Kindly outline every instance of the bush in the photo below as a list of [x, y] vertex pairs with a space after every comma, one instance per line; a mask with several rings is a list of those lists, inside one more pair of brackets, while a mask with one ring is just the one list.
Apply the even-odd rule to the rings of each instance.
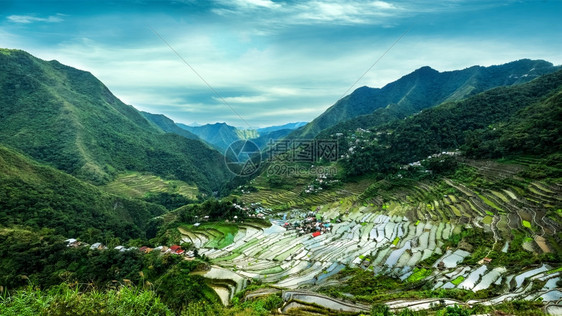
[[83, 292], [64, 283], [43, 292], [31, 286], [16, 292], [12, 295], [0, 297], [0, 315], [89, 315], [94, 311], [104, 315], [173, 315], [170, 309], [161, 302], [154, 291], [141, 289], [133, 287], [125, 287], [115, 290], [101, 291], [95, 288]]

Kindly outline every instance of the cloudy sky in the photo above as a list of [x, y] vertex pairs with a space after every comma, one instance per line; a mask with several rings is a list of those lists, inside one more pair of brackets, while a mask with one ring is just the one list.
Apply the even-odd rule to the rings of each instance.
[[[204, 1], [188, 0], [164, 1], [135, 0], [95, 1], [14, 1], [0, 0], [0, 47], [23, 49], [43, 59], [55, 59], [65, 64], [91, 72], [106, 84], [121, 100], [141, 110], [164, 114], [178, 122], [187, 123], [225, 122], [237, 126], [265, 126], [313, 119], [345, 94], [361, 86], [381, 87], [422, 66], [428, 65], [440, 71], [461, 69], [474, 65], [488, 66], [524, 58], [545, 59], [557, 65], [562, 64], [562, 0], [529, 1], [431, 0], [370, 1], [348, 0], [225, 0]], [[364, 74], [379, 59], [378, 63]]]

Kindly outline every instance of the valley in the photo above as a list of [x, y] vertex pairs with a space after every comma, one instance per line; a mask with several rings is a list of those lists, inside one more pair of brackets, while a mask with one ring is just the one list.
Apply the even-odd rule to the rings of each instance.
[[[193, 126], [177, 123], [165, 115], [142, 112], [122, 102], [91, 74], [53, 61], [44, 61], [20, 50], [0, 49], [0, 61], [0, 201], [0, 315], [41, 314], [88, 314], [95, 310], [117, 310], [112, 315], [524, 315], [559, 315], [562, 308], [562, 240], [562, 70], [547, 61], [524, 59], [502, 65], [441, 72], [425, 66], [379, 89], [362, 87], [340, 100], [312, 122], [246, 129], [222, 123]], [[254, 141], [262, 151], [224, 156], [229, 144], [242, 140]], [[240, 157], [260, 159], [252, 173], [241, 175], [228, 167]]]

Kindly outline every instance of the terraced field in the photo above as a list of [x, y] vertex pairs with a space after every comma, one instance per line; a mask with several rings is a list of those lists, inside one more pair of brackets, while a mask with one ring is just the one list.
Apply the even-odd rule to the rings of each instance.
[[[274, 231], [244, 227], [240, 229], [232, 244], [223, 248], [201, 248], [200, 252], [210, 258], [214, 263], [235, 273], [245, 279], [258, 279], [278, 287], [288, 289], [312, 288], [323, 284], [345, 267], [360, 267], [406, 280], [413, 274], [418, 263], [437, 253], [438, 258], [433, 265], [436, 269], [427, 279], [435, 283], [434, 289], [441, 288], [445, 289], [458, 288], [476, 291], [488, 289], [491, 285], [505, 287], [506, 294], [495, 298], [492, 302], [500, 302], [506, 299], [520, 298], [533, 299], [540, 297], [544, 300], [558, 301], [562, 294], [555, 285], [560, 278], [560, 272], [547, 265], [517, 273], [510, 272], [504, 267], [489, 267], [485, 265], [468, 266], [462, 264], [463, 259], [470, 255], [469, 251], [458, 249], [443, 250], [443, 241], [455, 232], [460, 230], [461, 226], [449, 223], [434, 224], [427, 222], [414, 223], [404, 217], [394, 216], [390, 217], [379, 212], [370, 213], [371, 209], [366, 208], [361, 212], [349, 214], [354, 218], [335, 225], [333, 233], [314, 237], [310, 234], [298, 236], [295, 231], [287, 231], [279, 226]], [[533, 282], [545, 285], [538, 291], [530, 292]], [[426, 305], [412, 303], [409, 308], [420, 308]], [[443, 271], [439, 271], [437, 267], [440, 262], [444, 263]], [[391, 242], [395, 240], [399, 240], [395, 245]]]
[[369, 180], [362, 180], [356, 183], [347, 183], [341, 187], [336, 189], [323, 191], [311, 194], [303, 194], [304, 189], [310, 178], [296, 180], [295, 185], [291, 190], [275, 189], [266, 184], [266, 177], [260, 176], [256, 181], [255, 185], [259, 191], [237, 196], [237, 198], [247, 204], [254, 203], [261, 203], [264, 207], [276, 210], [288, 210], [292, 208], [308, 208], [311, 206], [323, 205], [331, 202], [338, 201], [343, 198], [352, 195], [357, 195], [363, 192], [369, 185]]
[[157, 176], [149, 174], [134, 172], [130, 172], [119, 176], [112, 182], [103, 187], [107, 191], [118, 195], [129, 196], [137, 198], [142, 198], [148, 193], [157, 193], [159, 192], [174, 193], [182, 195], [190, 199], [196, 199], [198, 192], [197, 187], [178, 180], [165, 180]]
[[215, 223], [203, 223], [202, 225], [195, 227], [192, 225], [184, 225], [177, 228], [182, 236], [182, 241], [191, 243], [198, 248], [206, 248], [221, 249], [232, 244], [233, 243], [244, 237], [246, 230], [258, 230], [265, 227], [255, 224]]
[[[504, 254], [521, 251], [538, 254], [560, 252], [560, 211], [555, 210], [562, 208], [562, 185], [539, 181], [505, 181], [481, 187], [463, 183], [454, 179], [445, 179], [438, 181], [417, 182], [413, 185], [395, 187], [390, 191], [362, 200], [357, 194], [366, 188], [366, 183], [355, 184], [355, 193], [349, 188], [317, 195], [317, 200], [298, 196], [292, 191], [270, 191], [264, 190], [243, 196], [248, 202], [252, 198], [260, 199], [264, 205], [283, 204], [282, 216], [294, 219], [292, 209], [315, 210], [323, 222], [330, 222], [332, 231], [315, 237], [309, 233], [303, 234], [281, 227], [286, 222], [279, 218], [279, 209], [269, 215], [273, 226], [266, 228], [241, 224], [231, 239], [224, 230], [209, 228], [180, 232], [217, 266], [232, 272], [245, 280], [256, 279], [287, 291], [313, 289], [332, 285], [339, 272], [348, 267], [358, 267], [379, 274], [393, 276], [405, 282], [427, 282], [434, 289], [462, 289], [476, 292], [492, 289], [498, 294], [485, 300], [464, 302], [469, 305], [478, 304], [493, 304], [514, 299], [541, 300], [555, 305], [560, 303], [562, 292], [558, 286], [562, 272], [557, 262], [515, 269], [492, 262]], [[452, 247], [451, 241], [465, 230], [479, 230], [490, 240], [477, 248], [464, 241]], [[514, 179], [518, 168], [486, 164], [476, 166], [480, 172], [493, 172], [496, 179]], [[437, 299], [386, 302], [392, 308], [428, 309]], [[516, 238], [524, 238], [523, 250], [514, 248]], [[309, 298], [316, 303], [326, 301], [328, 305], [341, 303], [327, 302], [325, 298]], [[227, 297], [232, 297], [234, 286], [221, 288], [230, 291]], [[454, 300], [447, 300], [447, 304], [460, 303]], [[294, 305], [303, 304], [289, 300]]]

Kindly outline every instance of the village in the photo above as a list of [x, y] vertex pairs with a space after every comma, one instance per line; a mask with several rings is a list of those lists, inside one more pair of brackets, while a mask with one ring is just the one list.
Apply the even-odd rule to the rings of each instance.
[[[127, 247], [119, 245], [112, 248], [120, 252], [133, 251], [138, 251], [147, 254], [153, 252], [158, 252], [162, 254], [169, 254], [183, 256], [189, 259], [195, 258], [196, 254], [193, 250], [188, 250], [182, 249], [181, 245], [163, 246], [159, 246], [152, 248], [146, 246], [138, 247]], [[67, 247], [74, 248], [85, 247], [89, 247], [90, 250], [97, 250], [102, 251], [108, 249], [108, 247], [99, 242], [90, 245], [90, 244], [83, 242], [79, 241], [73, 237], [69, 239], [65, 240]]]
[[[145, 254], [154, 252], [158, 252], [161, 254], [171, 254], [185, 257], [188, 260], [192, 260], [197, 256], [197, 252], [193, 250], [184, 249], [179, 245], [166, 246], [162, 245], [152, 248], [147, 246], [135, 247], [127, 247], [122, 245], [119, 245], [112, 248], [120, 252], [133, 251], [138, 251]], [[249, 208], [237, 203], [233, 203], [233, 206], [237, 209], [245, 212], [244, 216], [248, 218], [265, 219], [266, 213], [271, 211], [271, 209], [267, 209], [261, 206], [260, 203], [252, 203]], [[66, 246], [72, 248], [87, 247], [91, 250], [98, 250], [100, 251], [110, 249], [99, 241], [90, 245], [90, 244], [80, 241], [75, 238], [70, 238], [65, 240]], [[208, 222], [213, 220], [210, 216], [205, 215], [201, 217], [193, 216], [200, 221], [194, 223], [192, 226], [196, 228], [201, 226], [201, 223]], [[232, 218], [224, 220], [225, 223], [230, 223], [243, 222], [243, 219], [235, 215]], [[316, 222], [309, 221], [308, 225], [309, 227], [311, 223], [316, 225]], [[324, 228], [321, 232], [325, 232], [325, 227], [321, 226], [319, 227]], [[312, 231], [312, 229], [308, 229], [305, 231]]]
[[[281, 226], [287, 230], [293, 230], [297, 231], [298, 237], [308, 233], [312, 234], [312, 237], [317, 237], [323, 234], [329, 233], [333, 230], [330, 221], [322, 221], [322, 215], [316, 212], [312, 211], [306, 213], [296, 210], [292, 210], [290, 218], [295, 220], [293, 221], [287, 220], [287, 215], [283, 213], [283, 220], [281, 221], [282, 225]], [[279, 216], [282, 214], [278, 214]]]

